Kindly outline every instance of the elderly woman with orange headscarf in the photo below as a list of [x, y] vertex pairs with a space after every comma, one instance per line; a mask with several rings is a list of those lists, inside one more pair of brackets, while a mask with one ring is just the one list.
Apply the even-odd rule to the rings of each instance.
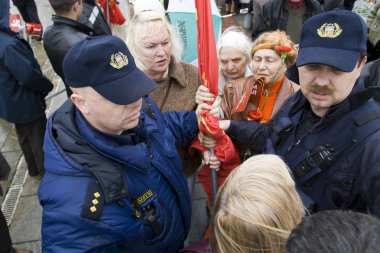
[[294, 44], [283, 31], [275, 31], [271, 32], [266, 32], [260, 35], [253, 43], [251, 51], [252, 58], [251, 67], [253, 74], [252, 76], [243, 78], [227, 83], [223, 92], [223, 98], [221, 106], [224, 113], [224, 119], [249, 120], [256, 120], [262, 122], [268, 122], [271, 117], [280, 109], [284, 101], [292, 94], [299, 89], [298, 85], [286, 78], [285, 73], [288, 67], [295, 63], [297, 56], [297, 50]]

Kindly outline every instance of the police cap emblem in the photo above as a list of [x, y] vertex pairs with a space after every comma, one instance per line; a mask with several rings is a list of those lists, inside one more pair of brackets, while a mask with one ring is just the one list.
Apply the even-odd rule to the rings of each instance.
[[111, 55], [111, 60], [110, 64], [113, 68], [120, 69], [125, 66], [128, 65], [128, 60], [127, 56], [122, 53], [120, 51], [116, 53]]
[[336, 23], [324, 23], [321, 27], [317, 29], [317, 32], [320, 37], [325, 38], [335, 38], [339, 36], [342, 32], [342, 30], [338, 24]]

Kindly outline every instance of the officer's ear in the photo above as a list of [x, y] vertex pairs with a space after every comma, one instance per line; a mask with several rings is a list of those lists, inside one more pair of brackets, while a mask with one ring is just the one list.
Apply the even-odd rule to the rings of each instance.
[[357, 66], [362, 68], [365, 64], [367, 61], [367, 55], [365, 54], [361, 54], [359, 58]]
[[79, 92], [78, 92], [74, 89], [73, 88], [73, 93], [70, 97], [71, 100], [74, 105], [80, 110], [83, 115], [85, 115], [89, 114], [89, 110], [87, 105], [85, 96], [84, 96]]
[[72, 6], [72, 10], [75, 12], [81, 12], [82, 14], [82, 7], [81, 9], [82, 1], [83, 0], [77, 0]]

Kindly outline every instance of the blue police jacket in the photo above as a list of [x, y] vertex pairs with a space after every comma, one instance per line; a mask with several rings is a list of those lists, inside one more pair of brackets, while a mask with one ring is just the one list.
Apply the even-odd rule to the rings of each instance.
[[[257, 123], [253, 121], [245, 122], [232, 121], [228, 134], [257, 152], [273, 153], [282, 156], [290, 169], [305, 205], [311, 204], [312, 212], [333, 209], [349, 209], [364, 212], [369, 211], [380, 218], [380, 148], [378, 144], [380, 140], [380, 104], [372, 99], [364, 99], [359, 98], [365, 92], [363, 83], [357, 82], [349, 97], [340, 103], [330, 108], [328, 112], [314, 124], [308, 125], [302, 120], [302, 116], [309, 104], [301, 92], [297, 92], [286, 101], [281, 109], [267, 125]], [[297, 129], [308, 127], [302, 136], [296, 136]]]
[[145, 98], [146, 113], [142, 111], [139, 126], [118, 136], [104, 134], [91, 127], [72, 103], [68, 101], [49, 118], [44, 145], [46, 171], [38, 191], [39, 200], [43, 208], [42, 233], [42, 252], [176, 252], [182, 247], [189, 230], [191, 214], [191, 203], [186, 181], [176, 146], [186, 143], [195, 137], [198, 131], [197, 121], [195, 113], [186, 111], [161, 113], [151, 99]]

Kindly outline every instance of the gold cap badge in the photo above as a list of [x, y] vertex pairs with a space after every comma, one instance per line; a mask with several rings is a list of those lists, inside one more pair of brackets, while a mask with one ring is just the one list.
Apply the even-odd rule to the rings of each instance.
[[111, 60], [110, 64], [113, 68], [120, 69], [125, 66], [128, 65], [128, 58], [120, 51], [116, 53], [111, 55]]
[[335, 38], [339, 36], [342, 32], [343, 31], [337, 23], [324, 23], [317, 31], [318, 35], [323, 38]]

